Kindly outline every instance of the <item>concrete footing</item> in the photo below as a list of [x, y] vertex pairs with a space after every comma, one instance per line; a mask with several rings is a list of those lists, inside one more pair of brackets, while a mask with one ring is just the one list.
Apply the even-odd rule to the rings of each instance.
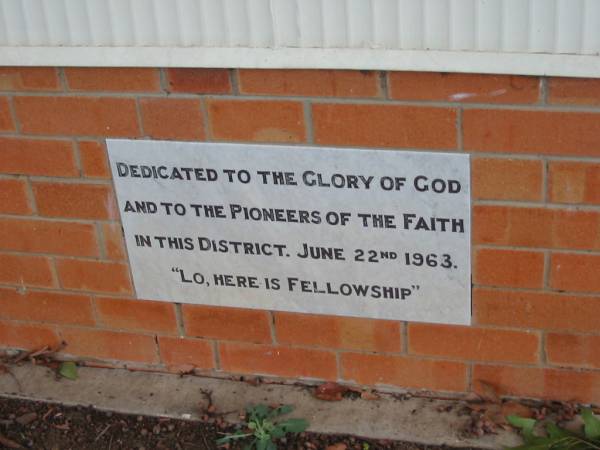
[[[251, 404], [290, 404], [296, 406], [292, 416], [307, 418], [310, 423], [310, 431], [337, 434], [350, 434], [368, 438], [401, 440], [425, 444], [464, 447], [496, 448], [518, 445], [521, 441], [515, 433], [507, 431], [477, 439], [464, 436], [462, 431], [468, 420], [468, 416], [457, 414], [461, 407], [459, 402], [415, 397], [402, 399], [390, 394], [382, 394], [378, 400], [346, 399], [334, 403], [313, 398], [312, 389], [302, 386], [265, 383], [255, 386], [244, 382], [194, 376], [182, 376], [160, 373], [127, 371], [122, 369], [80, 368], [78, 380], [57, 379], [55, 373], [44, 367], [27, 364], [10, 367], [11, 373], [0, 374], [0, 396], [49, 401], [69, 405], [92, 405], [99, 409], [128, 413], [198, 420], [207, 402], [202, 392], [210, 392], [218, 413], [227, 412], [225, 419], [232, 422], [238, 420], [239, 412]], [[450, 411], [445, 411], [450, 404]]]

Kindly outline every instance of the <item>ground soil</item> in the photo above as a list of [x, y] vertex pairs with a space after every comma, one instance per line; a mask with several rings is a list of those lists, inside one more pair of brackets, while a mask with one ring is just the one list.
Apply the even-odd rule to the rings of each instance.
[[[215, 440], [225, 432], [231, 431], [231, 426], [221, 421], [218, 415], [207, 415], [204, 422], [129, 415], [97, 410], [90, 406], [68, 407], [50, 403], [11, 399], [0, 397], [0, 448], [21, 448], [51, 450], [121, 449], [136, 450], [166, 449], [181, 450], [209, 450], [216, 449]], [[370, 450], [377, 449], [416, 450], [441, 449], [441, 447], [432, 447], [403, 442], [379, 441], [366, 440], [351, 436], [338, 436], [303, 433], [297, 436], [290, 436], [277, 443], [278, 449], [310, 450], [325, 449], [329, 446], [337, 444], [332, 450]], [[231, 449], [242, 448], [242, 444]]]

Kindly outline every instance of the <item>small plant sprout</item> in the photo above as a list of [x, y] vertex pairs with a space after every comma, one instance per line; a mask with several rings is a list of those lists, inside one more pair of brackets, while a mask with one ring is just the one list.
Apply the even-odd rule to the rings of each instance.
[[61, 363], [58, 369], [58, 374], [61, 376], [70, 380], [76, 380], [78, 377], [78, 372], [76, 363], [71, 361], [66, 361]]
[[293, 418], [280, 421], [274, 420], [279, 416], [290, 413], [293, 409], [291, 405], [286, 405], [274, 408], [262, 404], [247, 408], [245, 429], [239, 429], [234, 433], [226, 435], [216, 441], [216, 445], [222, 445], [233, 441], [246, 439], [251, 440], [244, 448], [244, 450], [277, 450], [274, 440], [284, 437], [288, 433], [299, 433], [304, 431], [308, 426], [308, 422], [304, 419]]

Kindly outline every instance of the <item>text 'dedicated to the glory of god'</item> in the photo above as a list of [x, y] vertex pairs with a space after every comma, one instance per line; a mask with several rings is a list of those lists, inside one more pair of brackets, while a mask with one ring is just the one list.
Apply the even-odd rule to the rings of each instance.
[[469, 156], [463, 154], [264, 145], [108, 140], [109, 157], [137, 296], [141, 299], [322, 314], [469, 325], [471, 316], [470, 205]]

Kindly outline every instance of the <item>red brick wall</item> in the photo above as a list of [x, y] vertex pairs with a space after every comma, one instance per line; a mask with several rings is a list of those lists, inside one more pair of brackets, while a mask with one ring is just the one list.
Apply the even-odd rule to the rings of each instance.
[[[600, 80], [424, 73], [388, 73], [349, 71], [211, 70], [0, 68], [0, 346], [31, 349], [65, 340], [67, 353], [84, 359], [164, 369], [190, 364], [207, 371], [331, 380], [457, 392], [469, 391], [478, 379], [495, 384], [503, 394], [600, 402]], [[473, 327], [460, 327], [135, 301], [104, 145], [105, 137], [310, 144], [467, 152], [472, 155], [473, 207]]]

